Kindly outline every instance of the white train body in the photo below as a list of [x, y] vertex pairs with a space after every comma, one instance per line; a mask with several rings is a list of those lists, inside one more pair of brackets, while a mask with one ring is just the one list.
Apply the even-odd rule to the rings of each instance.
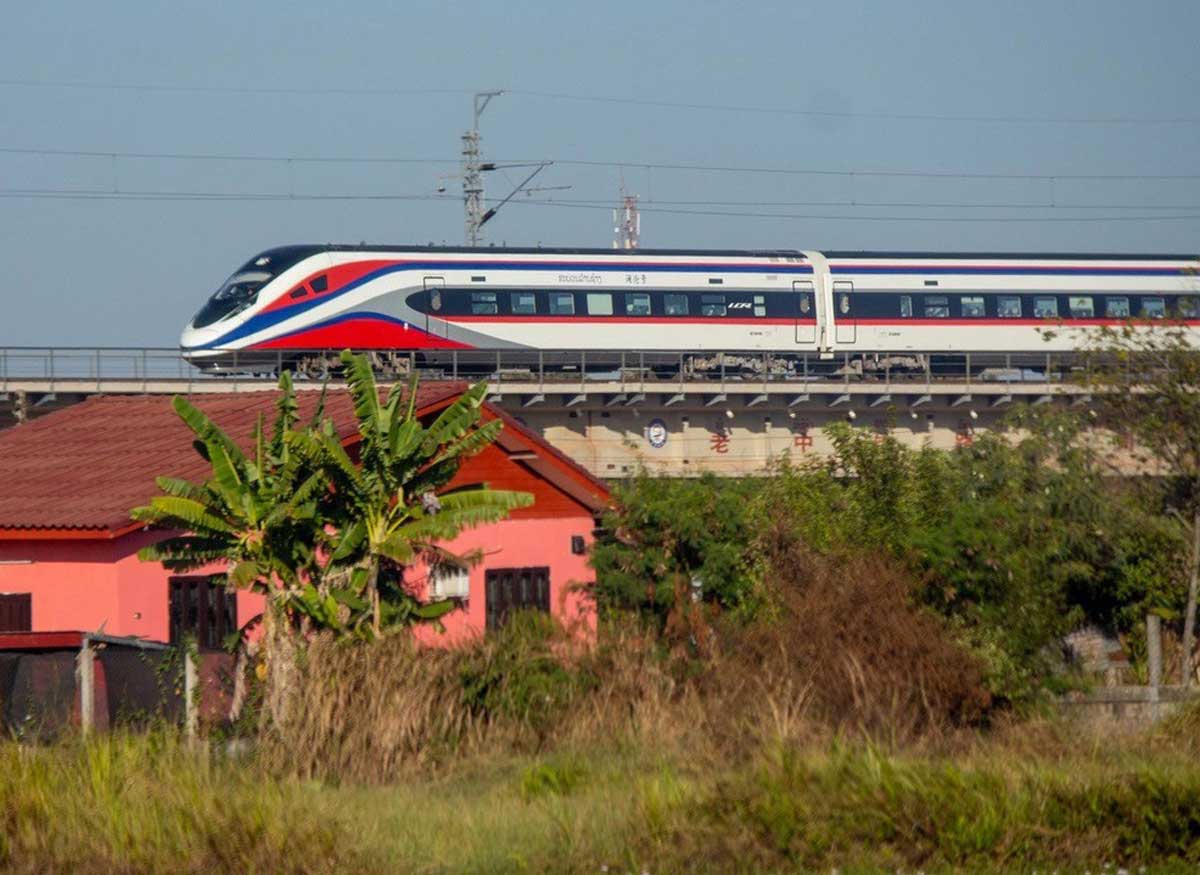
[[1077, 348], [1083, 329], [1135, 319], [1168, 319], [1200, 332], [1200, 261], [1191, 256], [883, 253], [798, 251], [728, 252], [335, 246], [296, 246], [270, 250], [249, 261], [225, 283], [185, 329], [180, 341], [186, 356], [200, 366], [218, 366], [235, 352], [337, 349], [436, 350], [572, 350], [665, 352], [879, 353], [1062, 352]]

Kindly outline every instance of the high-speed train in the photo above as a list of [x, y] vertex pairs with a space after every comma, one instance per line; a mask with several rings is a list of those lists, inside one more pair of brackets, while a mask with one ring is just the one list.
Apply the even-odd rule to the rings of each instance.
[[[812, 251], [718, 251], [297, 245], [270, 249], [250, 259], [224, 282], [186, 326], [180, 341], [185, 357], [202, 368], [225, 369], [236, 355], [245, 363], [257, 353], [275, 358], [305, 350], [574, 350], [666, 352], [879, 353], [1039, 352], [1072, 350], [1080, 333], [1068, 330], [1143, 318], [1181, 320], [1200, 338], [1200, 261], [1196, 256]], [[1049, 341], [1043, 329], [1058, 327]]]

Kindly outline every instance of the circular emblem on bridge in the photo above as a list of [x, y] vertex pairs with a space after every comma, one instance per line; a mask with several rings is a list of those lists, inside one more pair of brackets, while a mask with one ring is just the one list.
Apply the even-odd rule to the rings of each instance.
[[647, 440], [651, 447], [658, 449], [664, 447], [667, 442], [669, 433], [665, 422], [661, 419], [655, 418], [647, 424], [645, 433]]

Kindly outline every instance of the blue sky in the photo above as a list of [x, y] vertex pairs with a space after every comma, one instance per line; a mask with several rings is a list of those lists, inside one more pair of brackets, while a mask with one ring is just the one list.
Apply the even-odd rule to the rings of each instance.
[[[487, 158], [558, 160], [537, 179], [556, 204], [513, 203], [487, 227], [490, 243], [609, 246], [611, 213], [595, 206], [616, 199], [621, 179], [645, 200], [644, 246], [1190, 252], [1200, 250], [1200, 65], [1194, 43], [1200, 28], [1200, 5], [1186, 2], [873, 2], [746, 4], [702, 2], [470, 3], [144, 2], [102, 4], [49, 1], [6, 9], [0, 54], [0, 148], [118, 153], [118, 158], [0, 152], [0, 253], [5, 269], [0, 345], [174, 345], [182, 325], [229, 272], [257, 250], [288, 242], [462, 242], [462, 207], [457, 200], [147, 200], [12, 196], [12, 190], [374, 196], [434, 196], [441, 175], [453, 173], [474, 89], [512, 89], [489, 106], [482, 127]], [[128, 153], [442, 160], [448, 163], [309, 162], [133, 158]], [[639, 163], [836, 171], [831, 175], [645, 169]], [[575, 99], [592, 96], [759, 109], [753, 112], [657, 106]], [[524, 171], [489, 174], [488, 196], [502, 196]], [[1002, 178], [868, 175], [874, 171], [997, 174]], [[624, 169], [569, 161], [628, 162]], [[1174, 222], [1139, 217], [1189, 215]], [[697, 215], [705, 211], [776, 215]]]

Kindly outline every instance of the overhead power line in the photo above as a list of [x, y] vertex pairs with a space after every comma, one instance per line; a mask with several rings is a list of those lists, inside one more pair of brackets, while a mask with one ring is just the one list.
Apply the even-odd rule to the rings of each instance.
[[[507, 94], [537, 99], [706, 112], [752, 114], [793, 117], [894, 121], [914, 121], [948, 123], [989, 123], [1055, 125], [1199, 125], [1200, 117], [1183, 115], [1177, 116], [1076, 115], [1048, 116], [1009, 114], [948, 113], [807, 109], [794, 107], [676, 101], [652, 98], [572, 93], [524, 89], [506, 89]], [[233, 86], [105, 82], [73, 80], [46, 80], [23, 78], [0, 79], [0, 87], [48, 89], [211, 94], [347, 96], [433, 96], [474, 94], [475, 88], [407, 88], [313, 86], [309, 87]]]
[[[532, 166], [552, 161], [556, 165], [691, 172], [840, 177], [844, 178], [929, 178], [950, 179], [1054, 181], [1179, 181], [1200, 180], [1200, 173], [1167, 174], [1159, 173], [1025, 173], [889, 169], [842, 170], [825, 168], [783, 167], [605, 160], [525, 158], [495, 159], [507, 165], [520, 164]], [[294, 155], [137, 151], [0, 146], [0, 154], [142, 160], [242, 161], [248, 162], [374, 164], [458, 164], [458, 158]]]
[[[417, 194], [259, 193], [232, 193], [185, 191], [113, 191], [78, 189], [0, 189], [0, 198], [42, 200], [228, 202], [365, 201], [400, 201], [458, 202], [459, 198], [449, 195]], [[641, 211], [674, 215], [792, 220], [941, 223], [946, 222], [998, 223], [1182, 221], [1200, 220], [1200, 214], [1084, 216], [977, 216], [860, 215], [808, 214], [644, 206]], [[511, 200], [514, 205], [611, 211], [611, 203], [580, 203], [533, 199]]]

